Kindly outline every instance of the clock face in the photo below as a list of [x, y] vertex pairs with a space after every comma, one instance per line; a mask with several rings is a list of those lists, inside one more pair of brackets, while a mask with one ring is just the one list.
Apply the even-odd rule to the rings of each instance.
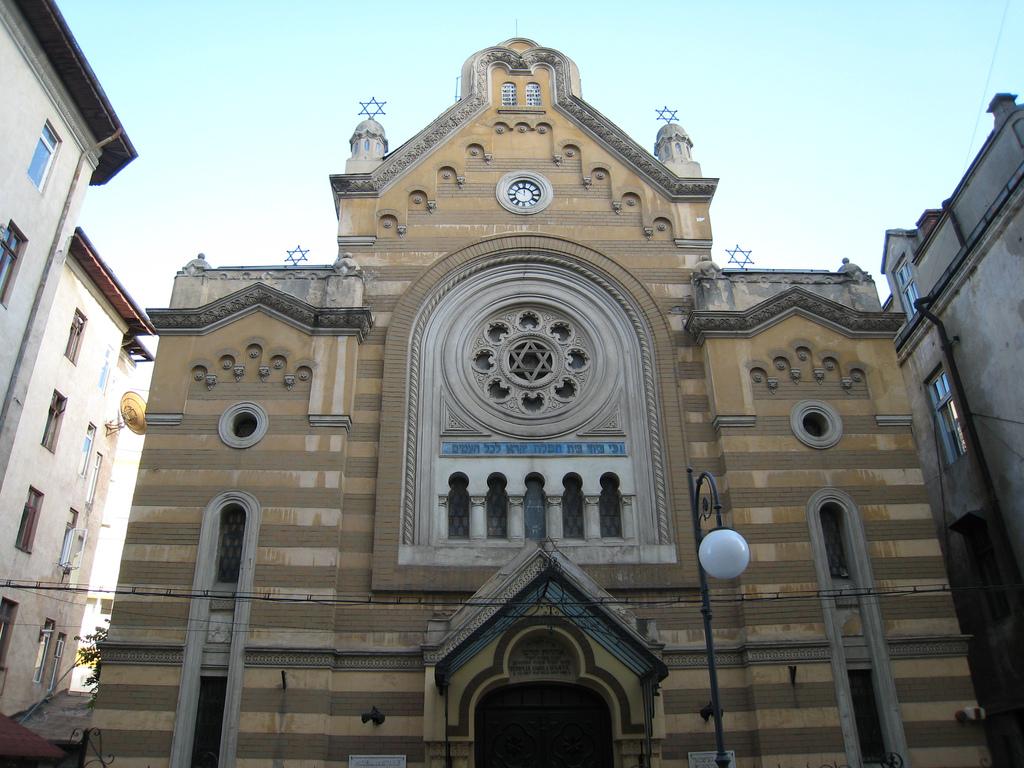
[[540, 186], [532, 181], [527, 179], [515, 180], [508, 188], [507, 193], [508, 200], [514, 205], [520, 208], [529, 208], [535, 206], [541, 200], [542, 194], [542, 190]]

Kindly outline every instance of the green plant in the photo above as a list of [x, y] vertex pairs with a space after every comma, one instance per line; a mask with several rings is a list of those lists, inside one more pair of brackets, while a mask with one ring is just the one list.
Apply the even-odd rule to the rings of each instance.
[[82, 637], [76, 636], [76, 640], [80, 642], [77, 655], [77, 665], [91, 667], [91, 674], [83, 681], [85, 685], [90, 687], [91, 692], [90, 707], [94, 706], [99, 687], [102, 666], [101, 647], [107, 637], [108, 631], [108, 626], [97, 626], [93, 632]]

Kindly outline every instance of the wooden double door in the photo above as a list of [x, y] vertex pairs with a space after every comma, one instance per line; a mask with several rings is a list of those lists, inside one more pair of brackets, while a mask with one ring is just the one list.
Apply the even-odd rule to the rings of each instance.
[[581, 686], [549, 684], [525, 684], [504, 687], [487, 695], [477, 708], [475, 768], [612, 768], [611, 725], [607, 706], [595, 693]]

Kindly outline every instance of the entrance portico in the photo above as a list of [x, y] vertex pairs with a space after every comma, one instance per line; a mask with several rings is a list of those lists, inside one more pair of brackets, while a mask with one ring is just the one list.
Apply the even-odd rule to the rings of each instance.
[[431, 622], [424, 651], [426, 664], [424, 733], [428, 768], [470, 768], [540, 768], [557, 765], [563, 768], [621, 768], [638, 765], [659, 765], [664, 726], [661, 699], [655, 696], [658, 684], [667, 674], [658, 643], [640, 632], [636, 619], [575, 564], [544, 541], [525, 550], [493, 577], [452, 617]]

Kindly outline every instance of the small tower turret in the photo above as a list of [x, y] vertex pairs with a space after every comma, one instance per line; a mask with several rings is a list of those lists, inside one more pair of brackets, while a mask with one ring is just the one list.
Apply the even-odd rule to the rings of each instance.
[[388, 149], [388, 144], [383, 126], [374, 119], [370, 118], [364, 120], [357, 125], [350, 139], [351, 155], [346, 164], [345, 173], [368, 173], [375, 169], [382, 161], [384, 156]]
[[691, 152], [693, 144], [685, 130], [679, 125], [675, 123], [667, 123], [658, 131], [655, 147], [655, 154], [660, 161], [678, 176], [686, 178], [702, 177], [700, 164], [692, 159]]

